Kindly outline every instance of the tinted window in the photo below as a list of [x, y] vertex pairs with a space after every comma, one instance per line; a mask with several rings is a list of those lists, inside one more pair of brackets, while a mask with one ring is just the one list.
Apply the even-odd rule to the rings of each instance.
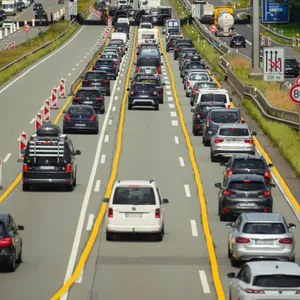
[[115, 191], [113, 200], [113, 204], [122, 205], [155, 205], [156, 203], [153, 188], [143, 187], [118, 187]]
[[244, 41], [244, 37], [240, 36], [241, 37], [234, 37], [233, 40], [238, 41]]
[[149, 49], [142, 49], [140, 53], [140, 56], [143, 56], [156, 57], [160, 55], [159, 51], [157, 49], [149, 48], [151, 49], [147, 48]]
[[114, 61], [106, 61], [100, 60], [102, 61], [97, 60], [99, 61], [96, 61], [96, 65], [109, 65], [107, 66], [115, 65]]
[[291, 287], [296, 288], [300, 287], [300, 276], [288, 275], [281, 274], [279, 275], [275, 274], [273, 275], [264, 275], [256, 276], [253, 281], [253, 285], [263, 287], [282, 287], [280, 288]]
[[212, 109], [223, 108], [224, 106], [217, 105], [211, 106], [212, 105], [207, 106], [199, 105], [199, 110], [202, 111], [208, 112], [208, 111]]
[[152, 25], [150, 24], [142, 24], [140, 28], [148, 29], [152, 29]]
[[158, 82], [156, 79], [144, 78], [143, 78], [139, 77], [141, 78], [137, 81], [140, 82], [147, 83], [145, 82], [149, 83], [158, 84]]
[[118, 58], [116, 54], [103, 54], [102, 53], [101, 58], [108, 59], [114, 59]]
[[70, 114], [75, 115], [88, 114], [92, 114], [92, 112], [93, 112], [91, 108], [85, 107], [71, 107], [68, 111]]
[[156, 68], [140, 68], [139, 73], [151, 75], [152, 74], [156, 74]]
[[239, 181], [229, 182], [229, 189], [236, 190], [247, 191], [251, 191], [264, 190], [265, 188], [265, 184], [261, 182], [254, 182], [256, 181], [249, 182]]
[[191, 80], [207, 81], [210, 80], [209, 76], [205, 74], [191, 74], [189, 78]]
[[189, 48], [187, 49], [182, 49], [181, 53], [185, 53], [192, 54], [196, 53], [197, 55], [197, 50], [193, 48]]
[[220, 129], [219, 134], [223, 136], [247, 136], [249, 135], [249, 131], [248, 129], [234, 128], [222, 128], [224, 129]]
[[216, 123], [233, 123], [237, 122], [239, 118], [238, 117], [238, 113], [236, 112], [228, 112], [224, 110], [225, 111], [212, 111], [211, 116], [211, 120]]
[[78, 91], [76, 96], [79, 97], [83, 98], [88, 97], [97, 97], [99, 96], [99, 92], [95, 90], [82, 90]]
[[298, 66], [298, 62], [294, 59], [285, 59], [285, 63], [288, 65], [294, 65]]
[[235, 159], [233, 163], [233, 168], [236, 169], [240, 169], [238, 168], [244, 169], [242, 168], [251, 169], [265, 169], [266, 167], [264, 161], [259, 159]]
[[196, 62], [191, 62], [193, 63], [188, 63], [186, 67], [188, 69], [193, 69], [191, 68], [196, 69], [205, 69], [205, 65], [199, 62], [200, 63]]
[[139, 66], [158, 66], [159, 64], [159, 60], [156, 58], [141, 58], [143, 59], [138, 59], [137, 64]]
[[286, 233], [286, 231], [284, 225], [281, 223], [246, 223], [243, 228], [243, 232], [245, 233], [252, 234], [282, 234]]
[[189, 44], [177, 44], [177, 47], [181, 49], [183, 48], [190, 47], [192, 46]]
[[90, 80], [97, 79], [105, 79], [107, 78], [107, 74], [106, 73], [96, 72], [94, 73], [87, 73], [86, 78], [86, 79]]
[[146, 84], [147, 85], [136, 85], [132, 87], [133, 90], [140, 91], [153, 91], [154, 87], [155, 88], [151, 83], [150, 85]]
[[7, 234], [6, 228], [4, 223], [2, 222], [0, 222], [0, 237], [6, 236]]
[[155, 35], [153, 34], [142, 34], [142, 39], [154, 39], [155, 37]]

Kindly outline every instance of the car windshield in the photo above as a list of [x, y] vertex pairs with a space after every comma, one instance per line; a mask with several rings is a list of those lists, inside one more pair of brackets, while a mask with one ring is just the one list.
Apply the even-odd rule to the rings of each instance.
[[228, 188], [233, 190], [248, 191], [252, 191], [265, 190], [265, 185], [263, 182], [249, 181], [251, 182], [237, 181], [233, 181], [229, 183], [229, 187]]
[[260, 159], [235, 159], [233, 165], [233, 169], [265, 169], [266, 167], [264, 162]]
[[200, 74], [194, 73], [196, 74], [192, 74], [189, 76], [189, 80], [193, 80], [193, 81], [197, 80], [202, 81], [206, 81], [210, 80], [209, 76], [206, 74]]
[[68, 114], [69, 113], [73, 115], [92, 114], [93, 112], [92, 108], [86, 107], [72, 107], [68, 110]]
[[252, 234], [268, 234], [266, 235], [273, 234], [282, 234], [286, 233], [286, 231], [284, 225], [281, 223], [253, 223], [249, 222], [245, 224], [242, 231], [243, 233]]
[[206, 93], [201, 95], [201, 100], [199, 101], [204, 102], [221, 102], [226, 103], [227, 101], [227, 99], [226, 94], [213, 94], [215, 93], [208, 94]]
[[87, 73], [86, 78], [88, 80], [94, 80], [98, 79], [100, 80], [105, 79], [107, 78], [107, 74], [105, 73], [99, 72], [96, 72], [92, 73]]
[[250, 136], [249, 131], [248, 129], [238, 128], [221, 128], [219, 132], [219, 135], [224, 136], [237, 136], [235, 137], [242, 136]]
[[81, 90], [77, 92], [76, 96], [81, 98], [85, 98], [89, 97], [90, 98], [97, 97], [99, 96], [99, 92], [95, 90]]
[[114, 194], [113, 203], [115, 205], [155, 205], [156, 203], [153, 188], [145, 187], [117, 187]]
[[230, 112], [223, 110], [225, 111], [212, 111], [211, 116], [211, 120], [215, 123], [234, 123], [238, 121], [239, 120], [237, 112]]
[[113, 62], [115, 61], [110, 61], [106, 60], [108, 61], [102, 60], [98, 60], [97, 62], [96, 60], [96, 65], [108, 65], [108, 66], [116, 64]]
[[300, 276], [295, 275], [281, 274], [270, 274], [266, 275], [261, 275], [254, 277], [253, 281], [253, 285], [256, 286], [270, 288], [299, 288], [300, 286]]

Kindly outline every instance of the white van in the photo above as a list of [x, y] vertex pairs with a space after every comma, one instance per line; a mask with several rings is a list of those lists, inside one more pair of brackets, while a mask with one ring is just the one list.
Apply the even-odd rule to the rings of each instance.
[[16, 15], [17, 11], [16, 0], [2, 0], [2, 10], [5, 11], [5, 12], [7, 16], [12, 15], [12, 16]]
[[139, 29], [153, 29], [153, 27], [151, 23], [140, 23]]
[[130, 23], [129, 18], [121, 17], [117, 19], [117, 23], [124, 23], [128, 24], [129, 27]]
[[111, 41], [116, 40], [122, 40], [124, 43], [127, 49], [127, 43], [128, 41], [127, 34], [122, 32], [113, 32], [111, 36]]
[[135, 233], [154, 234], [157, 241], [162, 241], [164, 233], [164, 211], [163, 204], [169, 203], [168, 199], [162, 199], [158, 186], [153, 180], [130, 180], [126, 181], [115, 181], [110, 198], [106, 198], [102, 201], [108, 203], [106, 218], [106, 239], [109, 241], [113, 240], [115, 233]]
[[205, 89], [199, 91], [197, 99], [194, 106], [197, 106], [198, 103], [203, 102], [224, 102], [226, 106], [226, 108], [230, 108], [232, 100], [231, 99], [229, 96], [228, 92], [226, 89], [222, 89], [217, 88], [213, 89], [209, 89], [205, 90]]
[[150, 40], [155, 41], [156, 44], [159, 44], [158, 35], [158, 29], [154, 28], [152, 29], [138, 29], [138, 44], [140, 44], [147, 40], [149, 41]]
[[116, 5], [117, 3], [117, 8], [118, 8], [122, 5], [129, 5], [129, 1], [127, 0], [117, 0]]

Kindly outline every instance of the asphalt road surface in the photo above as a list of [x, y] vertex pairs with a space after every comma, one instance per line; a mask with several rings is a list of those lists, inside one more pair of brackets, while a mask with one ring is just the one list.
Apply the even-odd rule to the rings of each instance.
[[[231, 267], [227, 255], [227, 229], [224, 222], [220, 222], [217, 215], [217, 190], [213, 183], [221, 181], [223, 168], [209, 160], [209, 148], [203, 147], [200, 137], [192, 136], [192, 117], [189, 103], [179, 77], [178, 62], [173, 62], [172, 53], [168, 53], [164, 61], [162, 79], [166, 83], [164, 97], [165, 103], [161, 105], [159, 111], [148, 109], [125, 110], [125, 121], [122, 138], [122, 149], [118, 168], [117, 179], [153, 179], [159, 184], [164, 198], [168, 198], [171, 202], [166, 206], [165, 235], [163, 242], [156, 242], [142, 238], [136, 239], [127, 238], [111, 242], [106, 242], [103, 223], [96, 241], [82, 273], [63, 299], [97, 299], [109, 300], [129, 297], [133, 300], [159, 298], [178, 299], [217, 299], [211, 272], [209, 256], [204, 235], [197, 188], [186, 142], [175, 101], [176, 97], [172, 88], [171, 75], [175, 78], [174, 86], [178, 95], [180, 107], [193, 147], [204, 191], [210, 228], [217, 256], [222, 285], [228, 298], [228, 281], [226, 273], [238, 270]], [[123, 61], [119, 77], [113, 86], [111, 96], [106, 98], [106, 114], [101, 116], [100, 135], [71, 135], [75, 148], [83, 152], [78, 158], [78, 185], [72, 193], [57, 191], [32, 191], [24, 194], [20, 183], [1, 204], [1, 211], [11, 213], [17, 223], [25, 226], [23, 256], [24, 261], [14, 273], [0, 273], [0, 287], [2, 299], [49, 299], [72, 272], [75, 264], [86, 243], [106, 190], [117, 141], [117, 133], [127, 70], [133, 70], [130, 60], [132, 51], [133, 36], [131, 36], [131, 45]], [[32, 119], [49, 96], [51, 88], [58, 85], [60, 78], [67, 78], [67, 89], [96, 50], [103, 26], [84, 26], [72, 39], [41, 61], [0, 88], [0, 110], [6, 112], [1, 119], [0, 139], [3, 141], [0, 154], [4, 160], [3, 175], [3, 185], [6, 190], [20, 173], [21, 164], [17, 162], [17, 138], [23, 130], [29, 134], [33, 133]], [[282, 213], [290, 223], [299, 223], [278, 188], [273, 191], [274, 211]], [[294, 232], [298, 238], [300, 231], [298, 227]], [[52, 121], [57, 114], [51, 111]], [[59, 100], [60, 108], [65, 100]], [[297, 247], [296, 258], [300, 254]], [[169, 62], [171, 74], [168, 69]]]

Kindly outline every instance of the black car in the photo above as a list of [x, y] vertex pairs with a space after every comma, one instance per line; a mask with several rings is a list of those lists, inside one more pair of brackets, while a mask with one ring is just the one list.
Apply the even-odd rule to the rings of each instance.
[[225, 185], [229, 177], [236, 174], [254, 174], [263, 176], [267, 185], [271, 184], [271, 173], [270, 168], [273, 167], [273, 164], [268, 164], [263, 156], [253, 155], [233, 155], [227, 163], [221, 163], [220, 165], [225, 167], [223, 174], [223, 185]]
[[211, 137], [216, 134], [217, 131], [219, 127], [219, 124], [229, 124], [240, 123], [244, 121], [242, 121], [239, 109], [235, 108], [228, 108], [224, 109], [215, 109], [208, 111], [208, 112], [203, 129], [203, 136], [202, 141], [204, 145], [205, 146], [209, 146], [210, 144]]
[[182, 79], [182, 83], [184, 78], [191, 70], [206, 70], [206, 68], [205, 64], [201, 61], [187, 61], [182, 67], [180, 72], [180, 76]]
[[299, 75], [299, 64], [295, 58], [285, 58], [285, 75], [290, 76], [298, 77]]
[[192, 127], [193, 135], [195, 136], [200, 135], [203, 131], [204, 124], [209, 110], [214, 109], [222, 108], [226, 108], [226, 107], [225, 103], [221, 102], [213, 102], [209, 103], [203, 102], [205, 103], [199, 102], [195, 108], [191, 108], [191, 112], [193, 112], [192, 123]]
[[1, 17], [3, 21], [4, 20], [7, 18], [6, 13], [4, 10], [0, 9], [0, 19]]
[[221, 221], [225, 221], [229, 217], [237, 216], [242, 213], [251, 212], [267, 212], [272, 213], [273, 209], [273, 200], [271, 192], [271, 188], [274, 188], [276, 185], [272, 184], [268, 187], [265, 182], [263, 176], [250, 174], [248, 175], [234, 175], [230, 176], [225, 186], [222, 186], [221, 183], [216, 183], [215, 187], [219, 188], [220, 190], [218, 197], [218, 213]]
[[24, 8], [25, 10], [25, 3], [23, 1], [19, 1], [16, 3], [17, 11], [21, 12]]
[[7, 213], [0, 213], [0, 265], [8, 268], [8, 271], [13, 272], [16, 270], [16, 263], [22, 263], [22, 249], [23, 243], [22, 238], [19, 233], [19, 231], [24, 230], [24, 226], [20, 225], [17, 225], [11, 215]]
[[244, 36], [240, 35], [237, 35], [233, 36], [230, 40], [229, 46], [233, 48], [236, 47], [241, 47], [245, 48], [246, 46], [246, 40]]
[[73, 191], [76, 185], [77, 166], [75, 156], [81, 154], [80, 150], [75, 150], [72, 142], [67, 135], [62, 134], [59, 126], [52, 124], [45, 124], [40, 126], [35, 134], [33, 134], [28, 142], [25, 152], [24, 157], [22, 177], [23, 183], [23, 191], [28, 191], [31, 186], [41, 187], [42, 186], [60, 186], [64, 187], [69, 191]]
[[43, 10], [43, 5], [40, 3], [35, 3], [33, 7], [34, 12], [35, 11], [39, 10]]
[[197, 99], [198, 95], [200, 89], [205, 89], [203, 88], [209, 89], [214, 88], [218, 88], [218, 87], [215, 81], [209, 82], [206, 81], [202, 82], [197, 82], [195, 83], [191, 92], [190, 101], [190, 105], [193, 106]]
[[119, 70], [119, 68], [116, 62], [112, 59], [97, 59], [95, 63], [92, 68], [94, 70], [105, 71], [107, 74], [109, 79], [115, 80], [117, 77]]
[[174, 60], [177, 60], [182, 49], [185, 48], [192, 48], [192, 44], [190, 43], [184, 42], [184, 41], [183, 39], [181, 43], [181, 40], [179, 40], [175, 42], [174, 47]]
[[136, 64], [136, 68], [135, 72], [138, 73], [139, 71], [139, 67], [142, 66], [152, 66], [157, 68], [159, 74], [160, 72], [161, 74], [161, 63], [159, 58], [155, 57], [139, 57], [137, 60]]
[[136, 83], [131, 86], [132, 87], [127, 89], [128, 92], [129, 90], [128, 103], [128, 110], [130, 110], [135, 106], [151, 106], [155, 108], [155, 110], [159, 110], [159, 93], [157, 92], [156, 85], [152, 83]]
[[63, 112], [65, 114], [63, 120], [63, 133], [74, 132], [74, 131], [79, 132], [91, 132], [95, 134], [99, 134], [99, 125], [98, 116], [92, 106], [88, 105], [71, 105], [67, 110]]
[[177, 40], [181, 40], [184, 38], [180, 35], [170, 35], [167, 40], [166, 47], [166, 52], [169, 52], [170, 50], [174, 50], [174, 42]]
[[179, 70], [180, 72], [183, 65], [186, 61], [190, 61], [197, 56], [198, 57], [198, 61], [200, 61], [203, 59], [198, 55], [197, 50], [198, 49], [192, 48], [183, 48], [180, 53], [179, 58]]
[[72, 104], [75, 105], [90, 105], [95, 109], [97, 113], [100, 112], [103, 114], [105, 113], [105, 99], [103, 94], [102, 93], [100, 88], [96, 87], [82, 87], [77, 90], [77, 91], [74, 97], [73, 96]]
[[92, 71], [88, 71], [85, 75], [82, 82], [82, 87], [96, 87], [100, 89], [102, 93], [103, 93], [108, 96], [110, 96], [110, 81], [106, 72], [104, 71], [98, 71], [90, 70]]

